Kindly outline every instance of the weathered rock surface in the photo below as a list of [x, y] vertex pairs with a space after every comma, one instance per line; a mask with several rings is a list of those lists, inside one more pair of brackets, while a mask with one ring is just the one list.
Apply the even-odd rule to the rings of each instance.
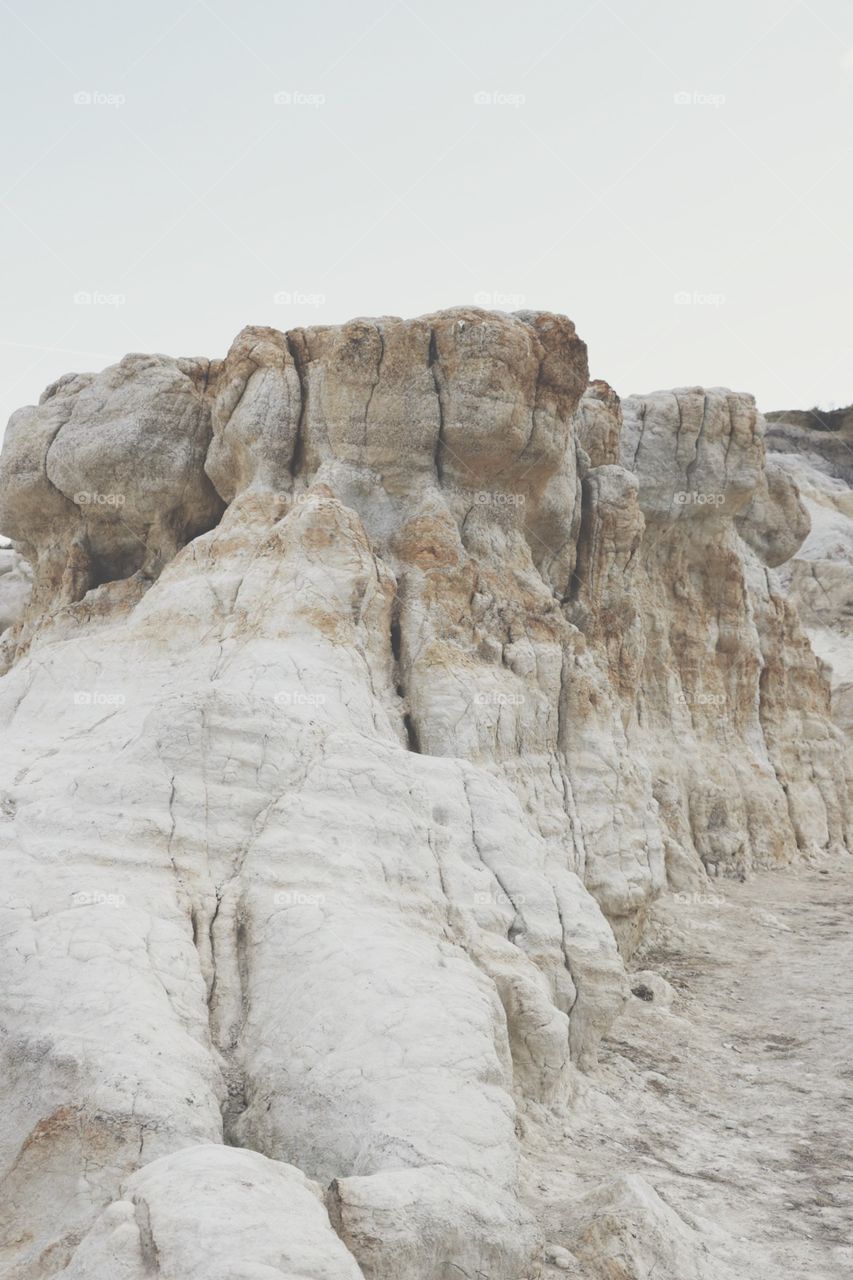
[[846, 735], [851, 771], [853, 768], [853, 612], [853, 414], [853, 409], [772, 414], [768, 442], [772, 452], [768, 461], [795, 485], [810, 519], [810, 532], [781, 570], [780, 578], [799, 614], [814, 651], [827, 666], [832, 692], [833, 717]]
[[[247, 328], [222, 362], [131, 356], [100, 375], [67, 376], [11, 421], [0, 463], [0, 528], [34, 567], [33, 599], [3, 640], [0, 836], [4, 852], [3, 1139], [0, 1156], [3, 1276], [133, 1277], [157, 1258], [164, 1275], [307, 1275], [433, 1280], [460, 1273], [520, 1280], [544, 1242], [519, 1185], [525, 1127], [563, 1130], [580, 1077], [628, 994], [624, 967], [655, 895], [844, 846], [849, 820], [841, 736], [830, 720], [826, 678], [772, 572], [808, 530], [794, 487], [764, 467], [763, 422], [750, 396], [694, 387], [620, 402], [605, 383], [588, 384], [586, 348], [563, 316], [458, 309], [411, 321], [386, 318], [287, 333]], [[210, 1242], [184, 1239], [190, 1220], [219, 1219], [233, 1181], [235, 1208]], [[274, 1201], [282, 1217], [260, 1228]]]
[[820, 468], [844, 480], [848, 486], [853, 485], [853, 406], [830, 410], [786, 410], [767, 413], [767, 439], [769, 448], [780, 453], [791, 453], [795, 455], [810, 455], [810, 461], [817, 461]]
[[[652, 904], [630, 988], [645, 987], [652, 1000], [634, 994], [601, 1046], [599, 1069], [584, 1078], [562, 1142], [549, 1133], [539, 1136], [527, 1194], [544, 1221], [547, 1244], [567, 1250], [578, 1262], [563, 1273], [581, 1280], [706, 1276], [771, 1280], [783, 1274], [801, 1280], [837, 1280], [853, 1267], [853, 1181], [849, 1178], [853, 1120], [849, 1105], [850, 1007], [853, 996], [853, 932], [850, 928], [853, 864], [848, 854], [755, 875], [745, 882], [723, 878], [704, 890], [663, 894]], [[557, 1269], [543, 1271], [543, 1279], [556, 1280]]]
[[32, 590], [32, 574], [28, 562], [20, 555], [10, 548], [0, 546], [0, 633], [20, 620], [29, 602]]
[[147, 1280], [153, 1273], [170, 1280], [259, 1280], [282, 1275], [315, 1280], [359, 1280], [362, 1274], [353, 1258], [330, 1228], [321, 1188], [288, 1164], [221, 1144], [192, 1146], [147, 1164], [124, 1182], [118, 1197], [102, 1212], [62, 1273], [69, 1280], [101, 1276], [127, 1280]]
[[703, 1251], [700, 1237], [668, 1206], [644, 1179], [635, 1174], [621, 1177], [588, 1192], [570, 1207], [563, 1234], [572, 1243], [570, 1252], [585, 1269], [576, 1273], [588, 1275], [591, 1280], [685, 1280], [734, 1280], [734, 1275], [726, 1265]]

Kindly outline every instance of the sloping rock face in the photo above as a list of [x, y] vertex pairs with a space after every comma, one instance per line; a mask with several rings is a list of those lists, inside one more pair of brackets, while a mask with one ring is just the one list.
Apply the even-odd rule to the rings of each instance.
[[853, 407], [825, 412], [781, 412], [768, 415], [768, 468], [775, 467], [795, 483], [810, 520], [810, 533], [781, 570], [780, 577], [798, 611], [813, 649], [827, 666], [832, 690], [833, 717], [846, 733], [849, 754], [853, 740]]
[[0, 465], [0, 528], [34, 567], [33, 599], [3, 640], [1, 841], [7, 870], [3, 905], [4, 1143], [0, 1153], [3, 1276], [167, 1275], [440, 1278], [461, 1273], [519, 1280], [538, 1257], [540, 1228], [519, 1193], [524, 1126], [561, 1130], [579, 1078], [625, 998], [624, 964], [657, 892], [843, 845], [848, 824], [844, 764], [824, 674], [770, 568], [792, 554], [808, 526], [792, 484], [764, 467], [763, 422], [750, 396], [694, 387], [621, 402], [605, 383], [588, 384], [586, 348], [564, 316], [457, 309], [410, 321], [388, 318], [292, 332], [244, 329], [223, 362], [131, 356], [102, 374], [65, 377], [10, 421]]
[[853, 485], [853, 406], [828, 410], [784, 410], [767, 413], [767, 446], [774, 451], [802, 456], [807, 454], [812, 464], [818, 459], [820, 468], [842, 480], [849, 486]]

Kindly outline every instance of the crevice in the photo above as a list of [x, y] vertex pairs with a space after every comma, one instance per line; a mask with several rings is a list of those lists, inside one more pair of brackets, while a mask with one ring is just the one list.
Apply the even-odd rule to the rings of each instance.
[[401, 603], [399, 597], [395, 595], [392, 607], [390, 630], [390, 643], [392, 662], [392, 681], [396, 693], [402, 704], [402, 717], [408, 751], [421, 754], [419, 735], [416, 724], [408, 704], [402, 652], [403, 644], [400, 614]]
[[[395, 663], [399, 663], [401, 650], [401, 628], [399, 618], [396, 617], [392, 619], [390, 632], [392, 657]], [[402, 687], [398, 683], [398, 688]]]
[[287, 349], [292, 359], [299, 383], [300, 391], [300, 405], [292, 455], [290, 465], [291, 474], [295, 480], [302, 469], [304, 461], [304, 427], [307, 410], [307, 380], [301, 352], [297, 345], [294, 334], [302, 331], [289, 331], [284, 335]]
[[[539, 410], [540, 393], [543, 374], [543, 369], [545, 357], [543, 352], [538, 361], [537, 370], [531, 414], [531, 425], [527, 439], [515, 462], [519, 462], [526, 458], [527, 453], [533, 441], [537, 426], [537, 414]], [[526, 470], [520, 479], [527, 475]]]
[[575, 996], [570, 1007], [565, 1011], [570, 1020], [570, 1047], [571, 1045], [571, 1014], [577, 1008], [580, 995], [580, 977], [573, 972], [567, 947], [567, 929], [559, 893], [552, 888], [556, 910], [560, 927], [560, 947], [562, 954], [564, 966], [569, 975], [575, 990]]
[[445, 441], [444, 437], [445, 427], [443, 399], [438, 370], [439, 363], [435, 331], [431, 330], [430, 336], [428, 358], [428, 366], [432, 375], [438, 404], [439, 423], [434, 452], [434, 468], [439, 485], [443, 485], [443, 464], [442, 457]]
[[246, 1074], [238, 1059], [240, 1036], [248, 1012], [248, 949], [245, 923], [240, 917], [238, 908], [234, 937], [236, 970], [238, 978], [241, 1024], [222, 1051], [227, 1064], [224, 1074], [227, 1096], [222, 1109], [223, 1138], [226, 1145], [239, 1146], [244, 1145], [236, 1133], [237, 1124], [248, 1108], [248, 1097], [246, 1083]]
[[647, 407], [645, 402], [641, 402], [641, 406], [639, 412], [639, 434], [631, 465], [632, 472], [636, 472], [637, 461], [645, 432], [646, 424], [646, 411]]
[[527, 930], [523, 915], [514, 899], [501, 875], [486, 858], [479, 841], [474, 811], [469, 789], [467, 776], [463, 775], [462, 781], [463, 791], [468, 808], [472, 843], [474, 849], [481, 864], [487, 869], [494, 879], [501, 893], [513, 909], [513, 919], [508, 930], [508, 940], [517, 945], [516, 938], [525, 934]]
[[[222, 900], [221, 891], [217, 890], [216, 895], [216, 905], [209, 922], [207, 931], [210, 956], [211, 972], [211, 977], [207, 997], [207, 1001], [209, 1013], [212, 1017], [212, 1008], [216, 991], [217, 979], [216, 954], [214, 931], [221, 907]], [[194, 942], [195, 940], [195, 920], [194, 922]]]
[[211, 1045], [220, 1056], [220, 1067], [227, 1094], [222, 1105], [223, 1140], [227, 1145], [240, 1146], [246, 1145], [236, 1134], [237, 1124], [249, 1105], [245, 1071], [241, 1061], [241, 1039], [249, 1008], [249, 958], [250, 941], [242, 908], [242, 896], [239, 883], [242, 870], [253, 844], [263, 833], [270, 815], [281, 797], [275, 795], [255, 813], [247, 839], [234, 853], [230, 871], [214, 888], [215, 904], [204, 929], [200, 920], [207, 915], [207, 908], [190, 910], [193, 932], [207, 986], [208, 1025]]
[[703, 396], [703, 405], [702, 416], [698, 433], [696, 439], [694, 456], [692, 460], [688, 465], [685, 474], [685, 480], [688, 491], [693, 482], [693, 477], [698, 464], [701, 446], [705, 429], [706, 423], [708, 404], [708, 398], [707, 394]]
[[592, 604], [594, 590], [593, 577], [599, 550], [600, 529], [595, 528], [595, 502], [591, 482], [585, 478], [581, 485], [580, 519], [576, 544], [576, 553], [575, 566], [569, 580], [568, 589], [560, 601], [562, 605], [577, 603], [585, 586], [589, 597], [589, 603]]
[[330, 1224], [336, 1235], [343, 1240], [343, 1225], [342, 1202], [340, 1191], [340, 1180], [336, 1177], [329, 1185], [325, 1199], [326, 1208]]
[[364, 417], [364, 445], [366, 448], [368, 433], [368, 419], [374, 395], [379, 384], [385, 355], [385, 347], [384, 336], [381, 325], [377, 324], [375, 327], [380, 343], [380, 351], [376, 371], [376, 375], [367, 400]]
[[407, 736], [407, 742], [409, 751], [420, 754], [420, 747], [418, 733], [412, 716], [410, 712], [406, 712], [403, 717], [403, 721]]
[[176, 775], [171, 775], [170, 780], [170, 792], [168, 802], [168, 810], [170, 822], [170, 828], [167, 841], [167, 851], [170, 862], [179, 884], [183, 889], [183, 879], [174, 856], [173, 847], [176, 833], [177, 821], [175, 811], [176, 789]]
[[149, 1274], [160, 1274], [160, 1262], [158, 1249], [153, 1233], [150, 1217], [150, 1210], [146, 1200], [134, 1200], [134, 1214], [139, 1236], [139, 1246], [144, 1268]]
[[730, 429], [723, 460], [724, 482], [726, 489], [728, 486], [728, 466], [729, 454], [735, 439], [735, 411], [732, 406], [731, 399], [727, 396], [727, 406], [730, 418]]

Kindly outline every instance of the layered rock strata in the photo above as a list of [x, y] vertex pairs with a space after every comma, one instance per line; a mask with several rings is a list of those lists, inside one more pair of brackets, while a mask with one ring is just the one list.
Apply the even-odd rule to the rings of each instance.
[[[99, 375], [69, 375], [11, 419], [0, 461], [0, 529], [33, 567], [32, 599], [3, 637], [2, 750], [4, 1114], [0, 1232], [8, 1277], [167, 1274], [438, 1279], [458, 1272], [519, 1280], [542, 1243], [519, 1195], [520, 1134], [566, 1116], [577, 1082], [625, 998], [624, 965], [656, 893], [845, 845], [848, 817], [843, 755], [824, 673], [772, 571], [795, 552], [809, 524], [786, 472], [766, 468], [762, 419], [748, 395], [692, 387], [624, 401], [588, 376], [586, 348], [564, 316], [457, 309], [407, 322], [391, 317], [291, 332], [246, 328], [222, 362], [131, 356]], [[217, 1232], [187, 1262], [187, 1223], [212, 1218]]]

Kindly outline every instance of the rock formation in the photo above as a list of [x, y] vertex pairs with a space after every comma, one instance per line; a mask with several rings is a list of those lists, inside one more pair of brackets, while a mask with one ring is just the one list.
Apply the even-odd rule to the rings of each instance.
[[[32, 599], [2, 639], [3, 1026], [2, 1275], [12, 1277], [277, 1276], [433, 1280], [460, 1274], [513, 1280], [532, 1274], [544, 1245], [534, 1203], [522, 1188], [527, 1133], [563, 1132], [580, 1079], [626, 996], [624, 969], [656, 894], [846, 846], [850, 829], [842, 736], [830, 721], [828, 680], [775, 573], [806, 537], [809, 523], [786, 467], [765, 464], [764, 423], [750, 395], [693, 387], [620, 401], [604, 382], [589, 383], [585, 345], [563, 316], [459, 309], [408, 321], [387, 317], [289, 332], [246, 328], [222, 361], [132, 355], [99, 375], [67, 375], [10, 420], [0, 461], [0, 528], [33, 568]], [[631, 1206], [650, 1204], [655, 1193], [630, 1185]]]
[[832, 689], [833, 718], [844, 729], [850, 753], [853, 730], [853, 408], [827, 411], [781, 412], [768, 415], [768, 466], [775, 466], [795, 482], [810, 522], [809, 534], [780, 571], [781, 580], [799, 613], [813, 649], [826, 666]]
[[32, 574], [28, 562], [11, 548], [0, 546], [0, 634], [20, 620], [29, 602], [32, 590]]

